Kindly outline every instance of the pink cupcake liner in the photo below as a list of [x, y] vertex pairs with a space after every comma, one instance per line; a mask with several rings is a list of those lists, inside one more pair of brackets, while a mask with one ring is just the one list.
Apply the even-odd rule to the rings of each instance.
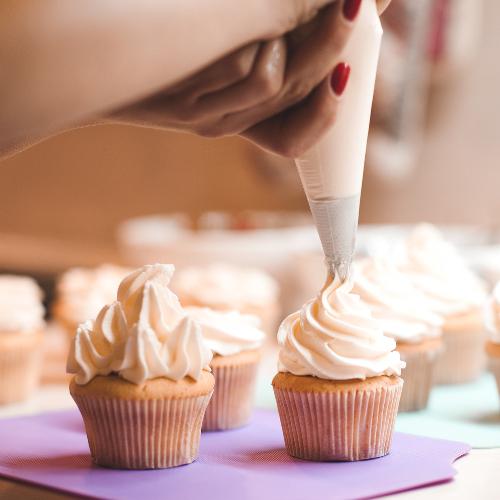
[[202, 420], [212, 392], [205, 395], [181, 399], [147, 400], [127, 400], [115, 398], [97, 398], [72, 395], [82, 415], [85, 424], [92, 460], [97, 464], [119, 469], [149, 469], [168, 468], [191, 463], [195, 460], [198, 454]]
[[436, 369], [439, 358], [442, 355], [443, 347], [423, 352], [400, 352], [401, 359], [407, 363], [406, 367], [402, 371], [401, 377], [404, 381], [404, 384], [399, 405], [399, 412], [407, 412], [421, 410], [427, 407], [430, 392], [435, 383], [435, 377]]
[[390, 450], [398, 406], [403, 384], [402, 379], [399, 384], [370, 391], [357, 391], [333, 393], [301, 393], [274, 388], [287, 451], [289, 455], [302, 459], [318, 461], [356, 461], [374, 458], [386, 455]]
[[208, 405], [202, 425], [202, 431], [208, 431], [229, 429], [244, 426], [250, 419], [254, 404], [254, 400], [258, 362], [211, 368], [215, 379], [214, 394]]
[[39, 342], [30, 342], [26, 347], [20, 344], [15, 346], [0, 349], [0, 404], [8, 404], [25, 400], [35, 391], [38, 386], [40, 381], [41, 367], [43, 354], [42, 345], [43, 341], [41, 336]]
[[484, 345], [486, 338], [486, 331], [481, 328], [476, 330], [468, 330], [461, 332], [444, 332], [443, 335], [444, 346], [445, 350], [438, 360], [436, 368], [436, 384], [455, 384], [471, 382], [477, 379], [480, 374], [486, 369], [487, 361], [486, 355], [484, 351]]

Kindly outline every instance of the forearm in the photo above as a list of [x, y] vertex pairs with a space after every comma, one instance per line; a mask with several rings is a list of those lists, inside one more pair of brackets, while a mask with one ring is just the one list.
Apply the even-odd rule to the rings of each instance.
[[271, 2], [256, 0], [45, 0], [3, 0], [0, 4], [0, 153], [34, 137], [43, 137], [64, 129], [111, 108], [147, 95], [186, 77], [232, 50], [253, 40], [269, 37], [277, 30], [275, 14], [273, 22], [267, 22], [266, 10]]

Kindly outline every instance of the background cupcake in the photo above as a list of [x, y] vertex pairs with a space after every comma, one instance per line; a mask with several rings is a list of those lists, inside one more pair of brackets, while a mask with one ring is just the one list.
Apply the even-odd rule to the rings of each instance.
[[489, 334], [489, 338], [486, 344], [486, 352], [488, 356], [489, 367], [495, 377], [500, 392], [500, 281], [495, 286], [490, 296], [487, 300], [484, 310], [484, 320], [485, 326]]
[[213, 396], [208, 406], [203, 423], [202, 430], [223, 430], [242, 426], [249, 422], [253, 408], [258, 364], [261, 357], [260, 348], [266, 336], [264, 332], [260, 330], [260, 319], [253, 315], [244, 315], [235, 310], [231, 311], [215, 311], [209, 308], [202, 308], [191, 306], [184, 308], [185, 313], [192, 317], [201, 326], [203, 338], [214, 355], [210, 364], [215, 380], [215, 387]]
[[362, 304], [371, 310], [372, 317], [380, 321], [385, 335], [396, 340], [396, 348], [406, 365], [402, 375], [404, 385], [398, 411], [412, 411], [426, 408], [430, 392], [435, 380], [435, 371], [439, 357], [443, 349], [443, 342], [441, 337], [442, 317], [429, 311], [425, 295], [413, 285], [410, 278], [399, 271], [391, 258], [385, 257], [373, 257], [357, 262], [353, 292], [360, 296]]
[[384, 336], [380, 323], [371, 317], [370, 311], [358, 303], [358, 297], [349, 293], [352, 288], [352, 277], [341, 283], [338, 277], [334, 280], [328, 275], [326, 283], [316, 299], [308, 301], [300, 311], [287, 317], [279, 328], [278, 339], [281, 348], [278, 364], [279, 374], [272, 380], [288, 454], [299, 458], [322, 461], [342, 460], [346, 461], [361, 460], [382, 456], [389, 453], [403, 381], [398, 376], [405, 364], [394, 350], [396, 343], [393, 339]]
[[443, 330], [444, 352], [437, 363], [436, 382], [441, 384], [470, 382], [474, 380], [484, 369], [486, 362], [484, 352], [485, 332], [483, 324], [483, 306], [487, 295], [486, 286], [467, 266], [454, 246], [445, 241], [437, 228], [429, 224], [420, 224], [414, 228], [406, 240], [403, 248], [400, 269], [410, 277], [414, 285], [427, 296], [430, 309], [444, 318]]
[[44, 316], [45, 311], [41, 302], [43, 296], [42, 292], [34, 280], [28, 277], [3, 275], [0, 278], [0, 404], [11, 403], [23, 400], [29, 396], [39, 384], [44, 340], [43, 331], [45, 327]]
[[66, 330], [70, 339], [75, 335], [78, 325], [90, 319], [95, 319], [104, 304], [112, 304], [116, 299], [116, 291], [123, 278], [132, 272], [132, 269], [109, 264], [104, 264], [98, 267], [90, 269], [84, 268], [72, 268], [61, 275], [56, 286], [57, 295], [52, 308], [52, 313], [54, 317]]
[[188, 306], [210, 307], [215, 310], [237, 310], [243, 314], [252, 314], [257, 316], [262, 320], [261, 327], [273, 340], [278, 325], [280, 313], [280, 305], [279, 301], [280, 291], [278, 283], [268, 274], [258, 269], [241, 267], [225, 263], [217, 263], [202, 267], [189, 267], [179, 272], [171, 288], [176, 292], [183, 307]]
[[190, 463], [196, 459], [204, 413], [213, 391], [214, 379], [208, 368], [212, 353], [202, 340], [201, 328], [193, 319], [185, 315], [176, 297], [167, 287], [174, 270], [172, 265], [157, 264], [139, 269], [125, 278], [118, 289], [117, 302], [103, 307], [96, 320], [80, 325], [71, 345], [68, 361], [68, 372], [77, 374], [70, 383], [70, 392], [83, 416], [93, 462], [115, 468], [140, 469], [172, 467]]

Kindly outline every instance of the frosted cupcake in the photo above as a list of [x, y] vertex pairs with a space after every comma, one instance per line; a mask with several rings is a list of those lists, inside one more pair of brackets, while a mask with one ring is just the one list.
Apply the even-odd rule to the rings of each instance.
[[68, 372], [76, 374], [70, 384], [70, 392], [82, 415], [87, 433], [92, 459], [95, 463], [113, 468], [134, 469], [166, 468], [190, 463], [197, 458], [203, 416], [213, 391], [214, 379], [208, 366], [213, 355], [202, 339], [201, 328], [193, 319], [185, 315], [176, 297], [167, 287], [174, 270], [172, 265], [156, 264], [139, 269], [125, 278], [118, 287], [117, 302], [103, 307], [96, 320], [80, 325], [72, 342], [67, 365]]
[[429, 311], [425, 295], [413, 285], [410, 278], [398, 270], [391, 258], [374, 257], [357, 262], [353, 292], [360, 296], [362, 304], [371, 310], [372, 317], [380, 321], [385, 335], [396, 340], [396, 348], [406, 365], [403, 375], [404, 385], [398, 411], [413, 411], [425, 408], [435, 379], [435, 370], [439, 356], [443, 349], [443, 342], [441, 337], [442, 317]]
[[474, 380], [484, 370], [486, 362], [484, 352], [485, 331], [483, 326], [482, 309], [487, 295], [486, 286], [467, 266], [453, 245], [445, 241], [437, 228], [429, 224], [420, 224], [414, 228], [405, 243], [403, 250], [403, 258], [400, 269], [411, 277], [413, 284], [428, 297], [430, 310], [444, 317], [443, 331], [444, 353], [439, 359], [436, 374], [436, 383], [444, 384], [469, 382]]
[[104, 264], [98, 267], [90, 269], [82, 268], [73, 268], [62, 274], [57, 283], [56, 287], [57, 295], [52, 308], [52, 313], [54, 317], [66, 330], [70, 339], [75, 335], [78, 325], [90, 319], [95, 319], [104, 304], [112, 304], [116, 299], [116, 291], [123, 278], [132, 272], [132, 269], [109, 264]]
[[405, 364], [394, 350], [397, 342], [383, 335], [381, 323], [372, 318], [370, 311], [359, 303], [359, 297], [349, 293], [353, 287], [352, 275], [342, 284], [337, 276], [334, 280], [328, 275], [325, 285], [316, 298], [307, 302], [300, 311], [287, 317], [279, 328], [278, 341], [281, 347], [278, 364], [278, 374], [272, 380], [288, 454], [299, 458], [320, 461], [352, 461], [369, 459], [386, 455], [390, 449], [403, 381], [398, 376]]
[[273, 338], [279, 321], [280, 307], [279, 301], [280, 291], [278, 283], [268, 274], [258, 269], [246, 267], [240, 267], [224, 263], [216, 263], [203, 267], [189, 267], [179, 272], [174, 284], [176, 292], [183, 307], [188, 306], [208, 307], [215, 310], [237, 310], [243, 314], [252, 314], [257, 316], [262, 320], [261, 329]]
[[260, 348], [266, 336], [260, 328], [260, 319], [253, 315], [244, 315], [235, 310], [223, 312], [193, 306], [184, 308], [185, 313], [189, 315], [200, 324], [204, 341], [212, 351], [214, 355], [210, 364], [215, 380], [214, 394], [208, 406], [202, 426], [202, 431], [221, 430], [235, 428], [247, 424], [250, 419], [253, 408], [258, 365], [261, 355]]
[[495, 286], [490, 296], [487, 300], [484, 310], [484, 320], [485, 326], [489, 334], [489, 339], [486, 344], [486, 352], [488, 356], [489, 367], [495, 378], [500, 392], [500, 281]]
[[44, 336], [42, 332], [45, 328], [44, 315], [45, 311], [41, 302], [43, 296], [42, 292], [34, 280], [28, 277], [3, 275], [0, 278], [0, 404], [11, 403], [24, 400], [35, 390], [39, 383], [43, 350]]

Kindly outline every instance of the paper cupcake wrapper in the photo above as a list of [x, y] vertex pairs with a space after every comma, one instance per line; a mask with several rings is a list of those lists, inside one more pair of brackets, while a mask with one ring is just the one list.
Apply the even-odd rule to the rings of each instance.
[[318, 461], [355, 461], [381, 457], [390, 452], [396, 416], [403, 383], [402, 380], [399, 384], [371, 391], [365, 391], [330, 393], [301, 393], [274, 388], [287, 451], [289, 455], [302, 459]]
[[212, 392], [205, 395], [181, 399], [149, 400], [127, 400], [112, 398], [95, 398], [72, 395], [82, 415], [85, 424], [92, 460], [97, 464], [119, 469], [149, 469], [168, 468], [191, 463], [195, 460], [198, 454], [202, 420]]
[[43, 341], [41, 336], [39, 342], [31, 342], [26, 347], [20, 344], [11, 348], [0, 349], [0, 404], [8, 404], [25, 400], [32, 394], [39, 385], [43, 353], [42, 346]]
[[488, 359], [488, 366], [490, 370], [493, 374], [494, 375], [499, 392], [500, 394], [500, 358], [489, 356]]
[[211, 368], [215, 381], [214, 394], [208, 405], [202, 425], [202, 431], [224, 430], [244, 426], [250, 419], [253, 408], [258, 365], [258, 362]]
[[427, 407], [430, 392], [435, 383], [435, 377], [437, 364], [443, 351], [442, 347], [424, 352], [400, 352], [401, 360], [407, 363], [406, 367], [402, 371], [401, 377], [404, 381], [404, 384], [399, 405], [399, 412], [407, 412], [421, 410]]
[[447, 332], [443, 333], [444, 346], [445, 350], [438, 360], [436, 370], [436, 384], [455, 384], [471, 382], [475, 380], [486, 369], [487, 361], [486, 355], [484, 351], [484, 345], [486, 338], [486, 334], [483, 328], [475, 330], [468, 330], [461, 332]]

